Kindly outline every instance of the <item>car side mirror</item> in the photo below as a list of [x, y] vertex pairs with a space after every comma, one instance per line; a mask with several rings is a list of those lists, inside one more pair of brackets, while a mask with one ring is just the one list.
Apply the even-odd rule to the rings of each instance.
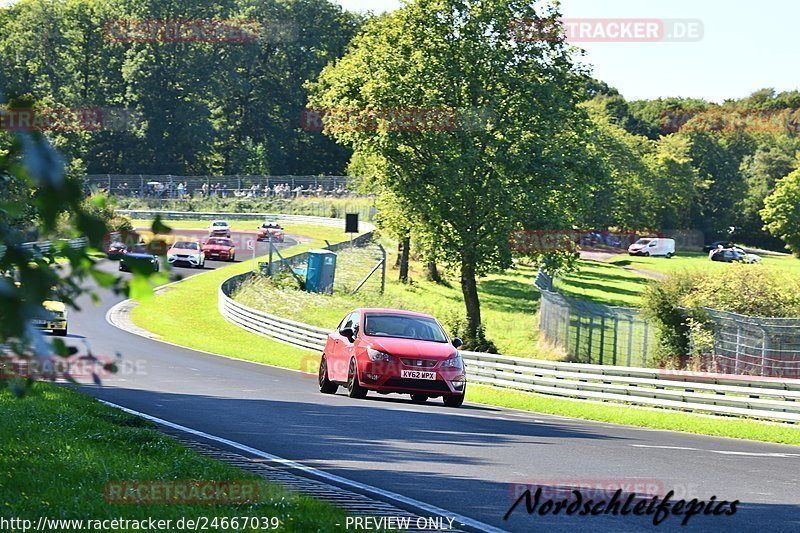
[[346, 327], [339, 330], [339, 333], [346, 338], [351, 342], [352, 342], [355, 336], [355, 332], [353, 328], [351, 327]]
[[452, 345], [456, 348], [458, 348], [462, 346], [463, 345], [463, 341], [459, 338], [456, 337], [452, 339]]

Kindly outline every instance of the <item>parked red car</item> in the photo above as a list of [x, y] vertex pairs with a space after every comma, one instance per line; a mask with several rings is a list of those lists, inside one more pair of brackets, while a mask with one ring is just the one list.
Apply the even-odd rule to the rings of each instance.
[[281, 243], [284, 242], [284, 229], [278, 223], [277, 222], [264, 222], [258, 229], [257, 240], [267, 240], [271, 234], [272, 241]]
[[234, 242], [229, 238], [211, 237], [203, 244], [202, 249], [207, 259], [216, 259], [230, 261], [235, 261], [235, 251], [236, 253]]
[[336, 330], [329, 334], [319, 367], [319, 388], [322, 393], [335, 394], [340, 386], [346, 387], [350, 398], [364, 398], [370, 390], [382, 394], [395, 393], [410, 394], [413, 402], [422, 403], [433, 397], [442, 397], [445, 405], [455, 407], [462, 405], [466, 390], [465, 364], [457, 349], [463, 343], [457, 338], [450, 339], [438, 321], [430, 315], [391, 309], [356, 309], [344, 317]]

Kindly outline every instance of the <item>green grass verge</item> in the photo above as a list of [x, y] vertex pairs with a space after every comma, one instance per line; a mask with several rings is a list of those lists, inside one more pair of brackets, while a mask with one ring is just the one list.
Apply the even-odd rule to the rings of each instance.
[[[601, 304], [616, 306], [640, 306], [642, 292], [651, 279], [639, 274], [625, 269], [618, 265], [596, 261], [580, 260], [578, 264], [578, 270], [569, 274], [555, 278], [555, 288], [564, 295], [586, 299]], [[646, 258], [654, 260], [658, 258]]]
[[[198, 454], [158, 431], [149, 422], [109, 407], [88, 396], [55, 385], [39, 383], [33, 386], [25, 398], [17, 400], [6, 390], [0, 392], [0, 409], [4, 421], [0, 428], [1, 516], [32, 520], [35, 525], [40, 516], [56, 519], [146, 519], [173, 520], [172, 531], [178, 519], [204, 517], [279, 517], [281, 529], [296, 531], [333, 531], [345, 518], [343, 511], [313, 499], [297, 495], [259, 477]], [[258, 484], [256, 503], [208, 505], [196, 504], [115, 504], [106, 502], [103, 489], [108, 481], [162, 481], [201, 480], [225, 482], [234, 481], [252, 481]], [[257, 528], [246, 528], [239, 531], [264, 531]], [[230, 530], [226, 527], [212, 530]]]
[[[565, 295], [582, 298], [598, 303], [609, 305], [637, 307], [641, 305], [641, 294], [647, 284], [654, 280], [645, 273], [661, 276], [676, 272], [721, 272], [736, 265], [709, 261], [707, 253], [691, 252], [681, 252], [671, 259], [660, 257], [638, 257], [622, 255], [607, 262], [579, 260], [577, 271], [560, 277], [556, 280], [556, 288]], [[800, 260], [790, 256], [763, 256], [763, 264], [746, 265], [747, 268], [763, 268], [772, 270], [786, 276], [800, 277]]]
[[369, 197], [320, 198], [316, 197], [303, 197], [295, 199], [215, 197], [206, 199], [199, 198], [176, 200], [141, 199], [132, 197], [114, 197], [115, 209], [169, 210], [203, 212], [237, 213], [241, 212], [262, 213], [275, 213], [344, 218], [345, 213], [359, 212], [361, 220], [367, 220], [374, 212], [374, 199]]
[[471, 384], [468, 393], [468, 401], [523, 410], [611, 423], [708, 435], [796, 445], [800, 445], [800, 428], [787, 424], [774, 424], [755, 420], [734, 418], [720, 418], [666, 410], [648, 409], [608, 403], [602, 404], [587, 401], [556, 398], [525, 392]]
[[[422, 263], [411, 261], [410, 269], [411, 284], [399, 283], [397, 269], [387, 269], [386, 291], [382, 296], [379, 292], [380, 272], [376, 273], [358, 294], [352, 295], [352, 290], [376, 263], [380, 256], [376, 246], [365, 250], [340, 251], [338, 255], [335, 289], [333, 296], [302, 292], [293, 288], [294, 284], [274, 283], [269, 280], [256, 280], [244, 286], [236, 295], [237, 300], [249, 306], [278, 315], [322, 327], [334, 328], [345, 314], [357, 307], [377, 307], [398, 308], [433, 314], [450, 329], [455, 321], [464, 315], [463, 297], [458, 283], [443, 285], [425, 280]], [[501, 353], [526, 357], [562, 358], [560, 354], [546, 352], [537, 346], [538, 333], [535, 316], [539, 302], [539, 294], [533, 283], [537, 271], [530, 266], [519, 266], [503, 273], [488, 276], [480, 280], [478, 286], [487, 338], [493, 340]], [[388, 263], [393, 266], [393, 255], [390, 254]]]
[[[663, 274], [680, 271], [699, 271], [710, 272], [723, 271], [731, 268], [731, 264], [709, 261], [707, 252], [680, 252], [670, 260], [660, 257], [646, 257], [622, 255], [612, 260], [609, 264], [622, 267], [626, 266], [631, 268]], [[788, 275], [800, 276], [800, 260], [790, 255], [775, 256], [762, 255], [763, 262], [759, 265], [749, 265], [755, 268], [765, 268], [782, 272]]]
[[[301, 357], [310, 353], [248, 332], [225, 321], [218, 311], [218, 289], [221, 283], [232, 276], [250, 271], [252, 266], [251, 261], [247, 260], [189, 278], [158, 295], [141, 302], [131, 313], [131, 318], [136, 325], [159, 335], [166, 341], [192, 348], [234, 357], [247, 354], [245, 359], [299, 370], [301, 361], [312, 364]], [[332, 243], [343, 240], [344, 234], [335, 228], [310, 226], [302, 228], [302, 235], [311, 241], [285, 249], [282, 253], [285, 257], [323, 246], [325, 237]], [[337, 231], [336, 237], [329, 230]], [[299, 231], [291, 233], [299, 235]]]
[[[217, 311], [217, 289], [220, 283], [229, 277], [248, 268], [237, 264], [185, 280], [168, 291], [140, 304], [132, 313], [132, 319], [138, 326], [158, 334], [166, 341], [188, 347], [246, 360], [308, 372], [309, 386], [313, 388], [319, 354], [282, 344], [248, 332], [225, 321]], [[472, 384], [468, 394], [469, 401], [536, 412], [644, 427], [789, 444], [800, 444], [800, 432], [796, 427], [742, 419], [714, 418], [665, 410], [631, 409], [629, 405], [609, 404], [602, 405]], [[510, 309], [522, 313], [533, 313], [534, 305], [528, 310], [520, 310], [520, 291], [528, 291], [532, 269], [520, 267], [502, 275], [490, 277], [483, 281], [483, 302], [493, 298], [499, 312]], [[424, 281], [420, 264], [412, 264], [411, 277], [419, 280], [413, 285], [433, 305], [447, 306], [447, 301], [460, 302], [454, 289]], [[306, 322], [320, 321], [325, 315], [328, 327], [340, 318], [326, 315], [333, 310], [318, 311], [315, 306], [303, 306], [301, 319]], [[526, 323], [533, 329], [533, 320], [525, 315]], [[486, 281], [495, 283], [487, 292]], [[508, 320], [523, 320], [512, 316]], [[392, 294], [387, 286], [387, 295]]]
[[[350, 238], [344, 233], [342, 228], [295, 223], [281, 223], [281, 226], [285, 229], [285, 233], [290, 236], [297, 235], [306, 236], [315, 239], [317, 245], [324, 245], [325, 238], [332, 243], [341, 241]], [[210, 222], [201, 220], [168, 220], [163, 222], [168, 226], [175, 229], [204, 229], [208, 228]], [[255, 221], [229, 221], [231, 228], [235, 230], [257, 230], [261, 223]], [[150, 228], [152, 225], [152, 220], [133, 219], [132, 222], [135, 228]]]

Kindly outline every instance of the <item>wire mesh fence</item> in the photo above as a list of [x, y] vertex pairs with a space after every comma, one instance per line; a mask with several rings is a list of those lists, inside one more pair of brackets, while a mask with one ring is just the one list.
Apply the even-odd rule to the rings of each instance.
[[642, 318], [638, 309], [608, 306], [565, 296], [554, 291], [552, 278], [541, 270], [535, 282], [541, 294], [539, 327], [540, 335], [548, 342], [563, 349], [568, 355], [571, 361], [584, 363], [631, 366], [647, 366], [654, 346], [652, 326]]
[[316, 197], [341, 198], [353, 195], [347, 184], [353, 179], [346, 176], [278, 176], [256, 175], [198, 176], [152, 175], [104, 175], [87, 175], [85, 178], [87, 185], [102, 189], [113, 195], [163, 199], [185, 199], [203, 197], [240, 198], [256, 198], [269, 197], [289, 199], [293, 198]]
[[755, 375], [769, 377], [800, 378], [800, 318], [767, 318], [747, 316], [725, 311], [706, 309], [713, 322], [713, 349], [702, 357], [702, 370], [706, 371], [736, 374]]
[[[648, 367], [655, 364], [656, 328], [642, 317], [639, 309], [608, 306], [562, 295], [554, 290], [552, 277], [540, 271], [535, 283], [541, 294], [539, 330], [543, 339], [565, 351], [572, 361], [596, 364]], [[704, 331], [694, 330], [690, 333], [691, 352], [698, 355], [691, 358], [686, 354], [677, 354], [695, 371], [783, 378], [800, 379], [800, 318], [768, 318], [748, 316], [720, 310], [706, 309], [712, 323], [710, 340], [703, 337]]]

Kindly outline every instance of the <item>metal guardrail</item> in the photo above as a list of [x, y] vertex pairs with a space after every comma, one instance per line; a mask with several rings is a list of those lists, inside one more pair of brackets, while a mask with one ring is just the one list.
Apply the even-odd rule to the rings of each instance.
[[221, 284], [219, 291], [219, 297], [218, 308], [221, 315], [228, 321], [251, 332], [291, 345], [316, 351], [323, 351], [329, 330], [290, 320], [242, 305], [229, 296], [237, 285], [251, 275], [248, 273], [230, 278]]
[[[52, 241], [37, 241], [35, 242], [29, 242], [19, 245], [21, 248], [31, 252], [38, 251], [40, 253], [45, 254], [50, 252], [52, 248]], [[85, 248], [88, 244], [88, 240], [85, 236], [80, 238], [65, 240], [70, 248]], [[7, 248], [5, 245], [0, 245], [0, 258], [4, 255]]]
[[543, 361], [474, 352], [461, 352], [468, 367], [468, 376], [471, 381], [554, 395], [603, 401], [618, 401], [641, 405], [783, 421], [800, 423], [800, 380], [788, 380], [749, 378], [743, 376], [729, 377], [720, 374], [684, 372], [678, 371]]
[[[800, 380], [787, 380], [653, 369], [546, 361], [483, 353], [462, 351], [470, 381], [478, 383], [551, 395], [591, 400], [624, 402], [637, 405], [685, 410], [721, 415], [738, 416], [798, 423], [800, 419]], [[226, 320], [249, 331], [284, 343], [314, 351], [323, 351], [329, 330], [290, 320], [247, 307], [235, 301], [231, 296], [244, 274], [224, 281], [219, 290], [219, 311]]]

